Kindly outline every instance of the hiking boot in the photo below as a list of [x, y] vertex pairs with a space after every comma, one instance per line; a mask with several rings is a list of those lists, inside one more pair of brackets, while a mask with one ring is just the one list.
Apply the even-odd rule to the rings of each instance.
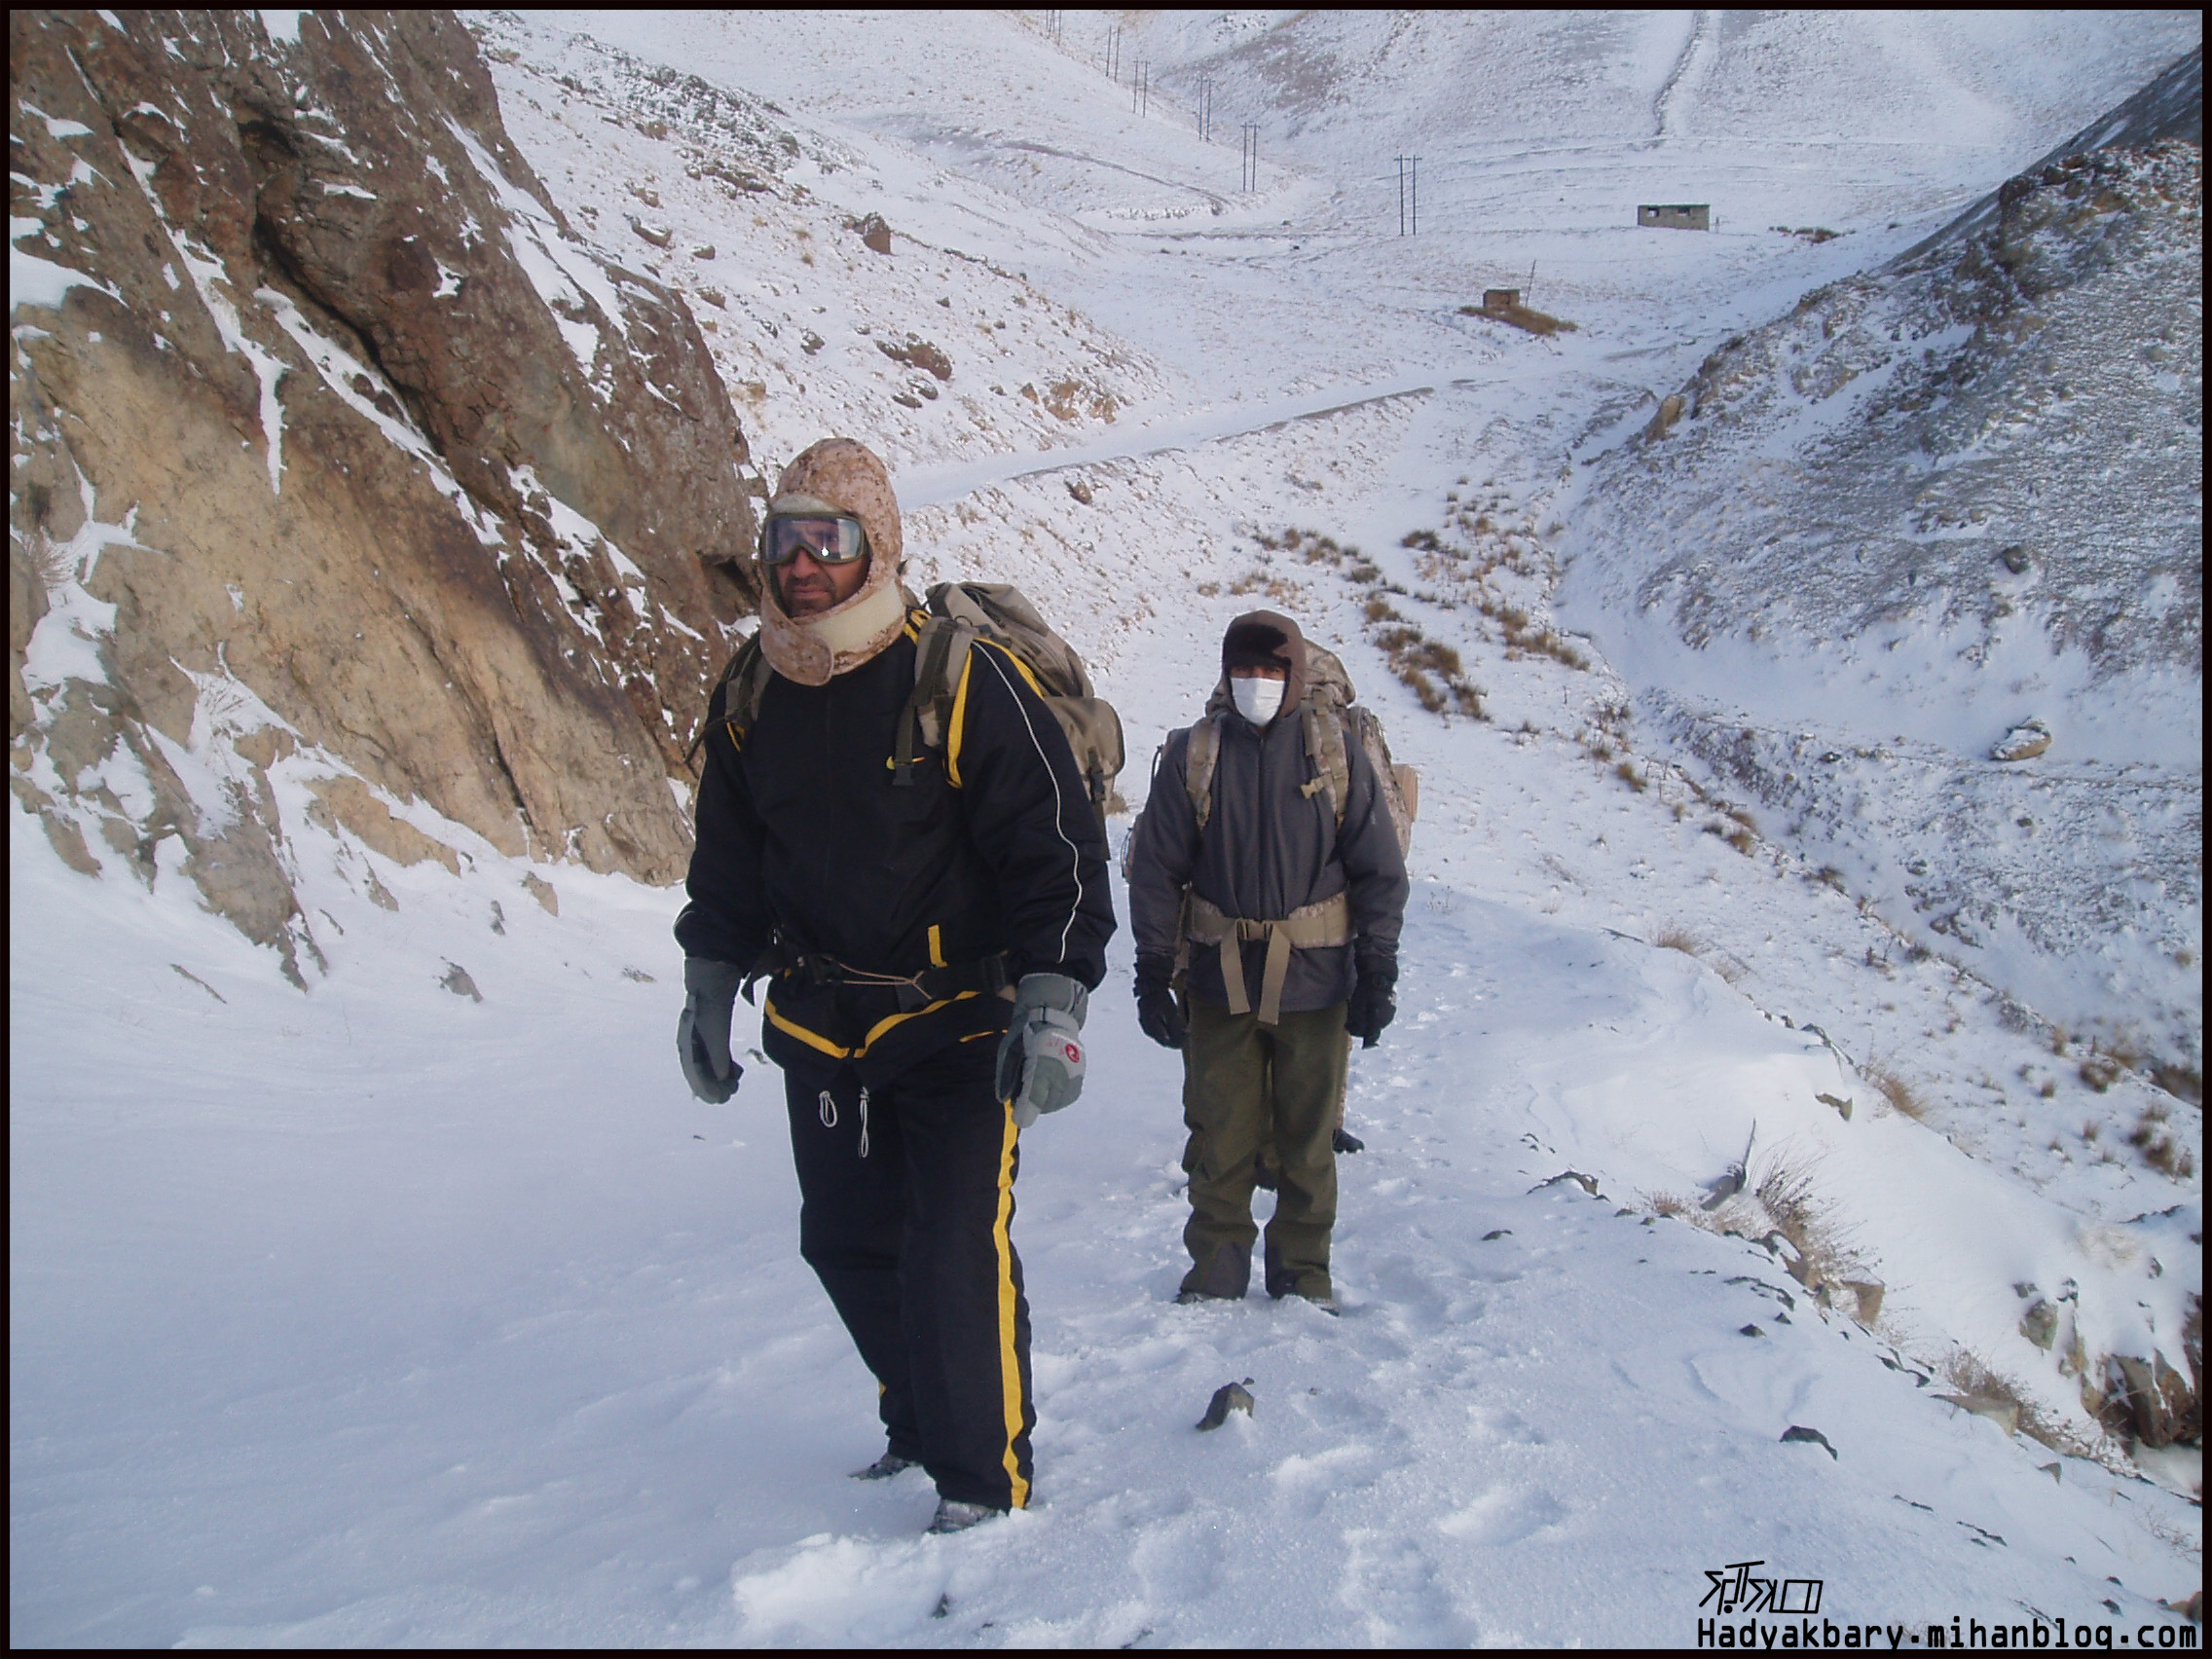
[[1250, 1279], [1250, 1252], [1247, 1243], [1226, 1242], [1217, 1246], [1202, 1265], [1197, 1264], [1187, 1272], [1178, 1288], [1182, 1294], [1221, 1300], [1238, 1300], [1245, 1295]]
[[919, 1459], [906, 1457], [895, 1452], [888, 1451], [865, 1468], [851, 1472], [850, 1478], [866, 1481], [876, 1481], [891, 1478], [918, 1465]]
[[1272, 1240], [1266, 1246], [1264, 1257], [1264, 1280], [1268, 1294], [1276, 1301], [1291, 1296], [1333, 1306], [1333, 1284], [1327, 1268], [1302, 1267], [1283, 1262]]
[[1342, 1311], [1332, 1294], [1325, 1292], [1310, 1295], [1300, 1293], [1300, 1299], [1309, 1303], [1323, 1312], [1333, 1317], [1342, 1317]]
[[1178, 1292], [1173, 1300], [1176, 1305], [1191, 1305], [1218, 1301], [1225, 1302], [1242, 1299], [1197, 1289], [1186, 1289]]
[[1341, 1125], [1332, 1130], [1332, 1150], [1338, 1154], [1355, 1154], [1365, 1150], [1365, 1142], [1359, 1138], [1349, 1134]]
[[1008, 1509], [940, 1497], [933, 1520], [926, 1530], [926, 1534], [949, 1534], [963, 1531], [980, 1523], [1009, 1513]]

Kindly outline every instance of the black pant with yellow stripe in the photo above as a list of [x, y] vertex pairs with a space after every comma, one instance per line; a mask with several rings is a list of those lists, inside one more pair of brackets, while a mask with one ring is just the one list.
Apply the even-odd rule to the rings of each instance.
[[801, 1194], [800, 1245], [880, 1386], [880, 1410], [891, 1452], [922, 1462], [944, 1498], [1001, 1508], [1025, 1507], [1031, 1481], [1030, 1325], [1020, 1265], [1010, 1236], [1018, 1155], [1011, 1109], [994, 1095], [995, 1032], [943, 1047], [867, 1090], [850, 1066], [780, 1056], [785, 1068], [793, 1145]]

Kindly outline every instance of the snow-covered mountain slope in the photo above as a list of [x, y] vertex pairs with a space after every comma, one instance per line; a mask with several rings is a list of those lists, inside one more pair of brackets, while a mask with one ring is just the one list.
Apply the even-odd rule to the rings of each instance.
[[[1953, 956], [2062, 1027], [2177, 1076], [2200, 1071], [2202, 542], [2201, 145], [2165, 141], [2051, 164], [2007, 187], [1997, 221], [1979, 234], [1945, 236], [1901, 264], [1808, 293], [1785, 318], [1726, 342], [1641, 436], [1599, 461], [1571, 542], [1570, 612], [1597, 636], [1668, 739], [1758, 803], [1762, 825], [1826, 866], [1907, 935]], [[2173, 78], [2201, 80], [2200, 56]]]
[[[21, 1643], [1381, 1643], [1693, 1641], [1712, 1569], [1823, 1579], [1828, 1620], [2145, 1622], [2202, 1577], [2194, 1453], [2162, 1400], [2200, 1367], [2198, 1118], [2138, 1074], [2053, 1045], [2033, 1010], [1899, 934], [1714, 780], [1644, 753], [1630, 679], [1551, 604], [1593, 451], [1637, 429], [1718, 343], [1912, 245], [2194, 42], [2195, 14], [1934, 15], [1901, 22], [1303, 14], [1274, 19], [1034, 14], [479, 16], [506, 129], [560, 208], [685, 296], [766, 470], [827, 429], [856, 431], [894, 459], [918, 579], [972, 572], [1019, 582], [1097, 665], [1131, 735], [1124, 793], [1141, 804], [1151, 744], [1198, 712], [1225, 620], [1258, 603], [1287, 606], [1344, 655], [1423, 784], [1399, 1024], [1355, 1062], [1335, 1322], [1295, 1308], [1177, 1309], [1179, 1067], [1136, 1036], [1123, 954], [1095, 1001], [1088, 1096], [1027, 1136], [1017, 1220], [1037, 1325], [1039, 1507], [955, 1539], [918, 1540], [928, 1493], [841, 1479], [874, 1453], [869, 1382], [801, 1263], [776, 1072], [756, 1062], [728, 1108], [691, 1102], [671, 1061], [676, 893], [501, 854], [414, 802], [393, 807], [460, 852], [461, 871], [397, 862], [312, 814], [309, 777], [271, 770], [303, 903], [327, 923], [328, 968], [302, 996], [166, 871], [146, 890], [66, 870], [20, 812], [12, 834], [12, 1636]], [[1201, 70], [1217, 82], [1216, 144], [1165, 94], [1145, 111], [1084, 52], [1112, 25], [1178, 98]], [[1425, 157], [1422, 230], [1401, 240], [1359, 121]], [[1540, 339], [1457, 311], [1537, 261], [1534, 302], [1579, 329]], [[1633, 204], [1712, 196], [1720, 233], [1638, 232]], [[1509, 89], [1444, 214], [1442, 145]], [[1192, 1427], [1215, 1386], [1250, 1376], [1258, 1413], [1209, 1436]], [[1262, 125], [1259, 188], [1238, 190], [1234, 126]]]

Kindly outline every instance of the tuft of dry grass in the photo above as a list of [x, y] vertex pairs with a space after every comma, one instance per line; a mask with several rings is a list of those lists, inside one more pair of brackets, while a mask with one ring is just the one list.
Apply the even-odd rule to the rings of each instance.
[[2095, 1456], [2095, 1449], [2077, 1432], [2046, 1417], [2011, 1377], [1995, 1370], [1971, 1350], [1959, 1349], [1946, 1358], [1939, 1369], [1956, 1393], [1994, 1400], [2015, 1408], [2018, 1432], [2053, 1450], [2077, 1456]]
[[2136, 1149], [2150, 1165], [2178, 1180], [2189, 1180], [2195, 1173], [2195, 1160], [2188, 1146], [2177, 1140], [2168, 1125], [2166, 1108], [2156, 1103], [2145, 1108], [2126, 1139]]
[[1775, 1227], [1798, 1254], [1799, 1260], [1791, 1266], [1792, 1273], [1810, 1288], [1864, 1274], [1865, 1263], [1838, 1243], [1832, 1222], [1832, 1207], [1816, 1197], [1809, 1167], [1779, 1158], [1762, 1174], [1751, 1190]]
[[[1428, 638], [1418, 628], [1400, 621], [1395, 625], [1382, 628], [1372, 636], [1398, 679], [1413, 690], [1424, 709], [1441, 715], [1452, 709], [1475, 719], [1485, 719], [1480, 690], [1466, 679], [1461, 658], [1456, 648]], [[1373, 607], [1380, 602], [1380, 595], [1369, 600], [1369, 616], [1374, 619]]]
[[1858, 1069], [1862, 1076], [1874, 1087], [1897, 1112], [1916, 1121], [1924, 1121], [1929, 1108], [1927, 1102], [1891, 1067], [1870, 1055]]
[[1653, 947], [1671, 949], [1694, 957], [1699, 957], [1707, 946], [1701, 938], [1678, 926], [1670, 926], [1657, 934], [1651, 940]]
[[2149, 1076], [2156, 1085], [2186, 1103], [2201, 1107], [2202, 1101], [2201, 1074], [2197, 1068], [2177, 1062], [2170, 1062], [2154, 1067]]
[[2122, 1068], [2117, 1059], [2093, 1051], [2079, 1062], [2078, 1074], [2084, 1085], [2099, 1094], [2107, 1092], [2120, 1078]]

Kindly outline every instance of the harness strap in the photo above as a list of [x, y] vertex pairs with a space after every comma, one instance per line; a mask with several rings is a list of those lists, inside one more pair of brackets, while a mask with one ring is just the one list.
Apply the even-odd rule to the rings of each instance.
[[780, 939], [766, 947], [743, 985], [750, 1003], [752, 986], [760, 977], [793, 977], [808, 985], [842, 984], [895, 989], [901, 1012], [910, 1013], [968, 991], [995, 995], [1013, 982], [1004, 951], [969, 962], [926, 968], [906, 977], [855, 968], [830, 955], [798, 951]]
[[1279, 1024], [1282, 993], [1292, 949], [1341, 946], [1352, 942], [1353, 931], [1347, 892], [1298, 908], [1279, 920], [1232, 917], [1193, 891], [1188, 896], [1188, 931], [1194, 942], [1218, 945], [1221, 970], [1232, 1014], [1241, 1015], [1253, 1011], [1241, 964], [1240, 943], [1249, 940], [1264, 940], [1267, 946], [1258, 1014], [1261, 1024]]

